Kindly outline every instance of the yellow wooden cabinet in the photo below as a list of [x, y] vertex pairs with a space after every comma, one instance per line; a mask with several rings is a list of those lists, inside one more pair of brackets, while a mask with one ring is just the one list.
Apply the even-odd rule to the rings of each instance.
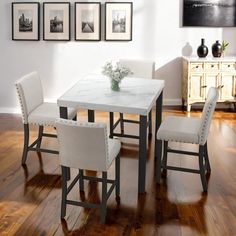
[[214, 58], [205, 58], [183, 57], [183, 72], [182, 91], [182, 95], [183, 105], [186, 106], [189, 112], [193, 103], [200, 102], [204, 102], [206, 98], [208, 91], [210, 87], [215, 87], [219, 88], [219, 98], [218, 102], [236, 102], [236, 57]]

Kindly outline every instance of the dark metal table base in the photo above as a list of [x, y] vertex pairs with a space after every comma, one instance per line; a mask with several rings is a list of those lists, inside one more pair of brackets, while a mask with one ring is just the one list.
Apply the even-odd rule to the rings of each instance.
[[[113, 132], [119, 123], [119, 119], [114, 125], [114, 115], [111, 111], [110, 114], [110, 138], [113, 138], [114, 136], [121, 137], [130, 138], [134, 138], [139, 140], [139, 156], [138, 179], [138, 193], [145, 193], [146, 170], [146, 166], [147, 146], [146, 148], [147, 140], [147, 127], [149, 126], [148, 119], [149, 114], [147, 115], [140, 115], [139, 120], [139, 136], [124, 134], [115, 133]], [[157, 130], [158, 130], [161, 123], [162, 117], [162, 111], [163, 91], [159, 96], [156, 101], [156, 108], [155, 135], [155, 139], [156, 141], [156, 136]], [[162, 146], [161, 141], [157, 140], [155, 147], [155, 158], [160, 157], [162, 152]], [[63, 118], [67, 119], [68, 118], [67, 109], [66, 107], [60, 107], [60, 117]], [[88, 110], [88, 122], [95, 122], [94, 110]], [[70, 171], [68, 167], [67, 169], [67, 180], [71, 179], [70, 178]]]

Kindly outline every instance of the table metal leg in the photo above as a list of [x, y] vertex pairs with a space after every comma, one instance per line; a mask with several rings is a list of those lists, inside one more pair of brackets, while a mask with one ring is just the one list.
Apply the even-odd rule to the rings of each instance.
[[114, 113], [112, 112], [109, 113], [110, 127], [110, 133], [109, 137], [112, 138], [113, 138], [113, 133], [114, 119]]
[[146, 165], [147, 145], [146, 147], [147, 141], [147, 116], [142, 116], [141, 114], [140, 118], [139, 131], [139, 138], [140, 136], [139, 143], [139, 160], [138, 179], [138, 193], [145, 193], [145, 187], [146, 169]]
[[[68, 111], [67, 107], [60, 107], [60, 118], [67, 119], [68, 119]], [[69, 181], [70, 179], [70, 168], [66, 167], [65, 168], [66, 176], [66, 180]]]
[[152, 136], [152, 109], [149, 113], [149, 136]]
[[161, 124], [162, 116], [162, 104], [163, 96], [163, 92], [161, 92], [161, 93], [157, 99], [156, 102], [156, 119], [155, 136], [155, 160], [156, 160], [161, 158], [162, 148], [162, 144], [161, 140], [157, 140], [157, 131], [159, 128]]
[[68, 119], [68, 111], [67, 107], [60, 107], [60, 118], [67, 119]]
[[88, 122], [94, 122], [95, 120], [94, 110], [88, 110]]

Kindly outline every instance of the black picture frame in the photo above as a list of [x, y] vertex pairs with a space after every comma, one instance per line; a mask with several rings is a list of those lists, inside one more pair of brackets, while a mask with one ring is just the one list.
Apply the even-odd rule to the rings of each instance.
[[[75, 21], [75, 41], [101, 41], [101, 3], [99, 2], [75, 2], [75, 13], [74, 11], [75, 17], [74, 16]], [[83, 20], [83, 13], [86, 13], [86, 11], [91, 11], [92, 7], [94, 11], [96, 11], [91, 17], [93, 21], [93, 25], [90, 26], [88, 21], [87, 25], [84, 25]], [[83, 32], [83, 28], [87, 27], [87, 32]]]
[[[70, 11], [71, 6], [70, 2], [43, 2], [43, 40], [46, 41], [70, 41], [71, 39], [71, 9]], [[54, 19], [51, 18], [54, 17]]]
[[225, 1], [221, 0], [221, 2], [217, 2], [214, 0], [183, 0], [183, 12], [182, 25], [185, 27], [235, 27], [236, 25], [236, 5], [234, 0], [229, 1]]
[[[133, 21], [133, 3], [131, 2], [105, 2], [105, 41], [132, 41]], [[123, 15], [123, 18], [121, 17], [119, 15]], [[115, 17], [117, 18], [115, 21]]]
[[[19, 41], [39, 41], [40, 39], [40, 3], [38, 2], [12, 2], [12, 40]], [[21, 14], [20, 18], [19, 14]]]

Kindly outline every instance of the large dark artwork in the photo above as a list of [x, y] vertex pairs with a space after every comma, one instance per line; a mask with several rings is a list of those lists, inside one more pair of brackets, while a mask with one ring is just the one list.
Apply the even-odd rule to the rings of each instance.
[[220, 27], [235, 27], [236, 25], [236, 0], [184, 0], [183, 19], [183, 26], [199, 26]]

